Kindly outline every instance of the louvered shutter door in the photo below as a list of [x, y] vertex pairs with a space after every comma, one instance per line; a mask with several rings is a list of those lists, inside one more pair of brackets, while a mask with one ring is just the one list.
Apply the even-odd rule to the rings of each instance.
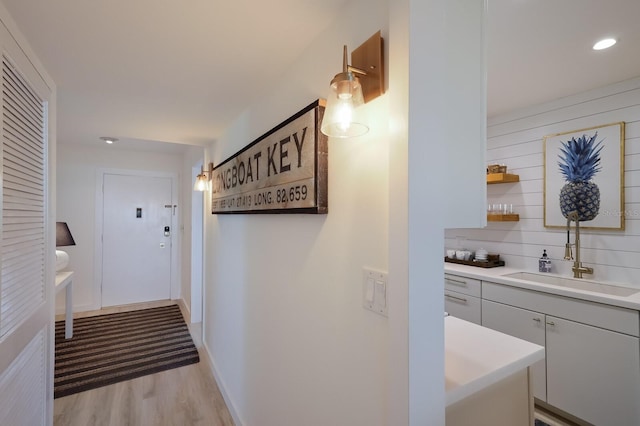
[[45, 147], [46, 115], [44, 103], [31, 88], [7, 57], [3, 56], [2, 82], [3, 128], [2, 153], [2, 238], [0, 292], [0, 339], [15, 329], [45, 301], [45, 250], [45, 192], [44, 188], [45, 166]]

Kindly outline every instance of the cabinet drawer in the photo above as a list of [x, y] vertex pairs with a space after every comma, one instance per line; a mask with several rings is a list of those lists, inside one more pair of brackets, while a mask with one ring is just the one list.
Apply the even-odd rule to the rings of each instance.
[[473, 296], [448, 290], [445, 289], [444, 293], [445, 307], [445, 311], [449, 313], [452, 316], [481, 325], [481, 299]]
[[481, 281], [479, 280], [468, 278], [461, 276], [453, 275], [449, 274], [445, 274], [444, 277], [445, 290], [448, 290], [473, 296], [480, 297], [481, 293]]
[[638, 311], [599, 303], [570, 298], [484, 281], [482, 285], [483, 299], [494, 301], [578, 322], [634, 336], [640, 336], [640, 319]]

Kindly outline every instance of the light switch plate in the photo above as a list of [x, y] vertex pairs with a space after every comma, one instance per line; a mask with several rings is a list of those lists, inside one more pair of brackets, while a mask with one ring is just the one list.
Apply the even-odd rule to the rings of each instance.
[[371, 311], [386, 317], [388, 317], [388, 303], [387, 299], [388, 289], [388, 282], [387, 273], [382, 271], [371, 269], [372, 268], [363, 267], [362, 290], [362, 299], [364, 308]]

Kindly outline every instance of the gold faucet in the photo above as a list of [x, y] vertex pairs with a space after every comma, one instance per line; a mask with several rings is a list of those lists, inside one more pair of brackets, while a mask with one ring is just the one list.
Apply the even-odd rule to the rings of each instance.
[[593, 268], [582, 266], [580, 259], [580, 243], [579, 220], [579, 216], [577, 211], [573, 211], [567, 215], [567, 242], [565, 246], [565, 253], [564, 260], [573, 260], [572, 250], [570, 240], [570, 227], [572, 219], [576, 222], [575, 239], [574, 243], [576, 255], [573, 268], [572, 269], [574, 278], [582, 278], [583, 273], [590, 274], [594, 272]]

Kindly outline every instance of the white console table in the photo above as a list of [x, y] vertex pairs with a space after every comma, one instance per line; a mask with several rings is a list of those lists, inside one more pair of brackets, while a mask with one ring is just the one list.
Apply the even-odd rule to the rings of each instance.
[[65, 338], [69, 339], [73, 337], [73, 318], [72, 285], [73, 271], [61, 271], [56, 273], [55, 284], [55, 293], [58, 294], [63, 289], [65, 289]]

